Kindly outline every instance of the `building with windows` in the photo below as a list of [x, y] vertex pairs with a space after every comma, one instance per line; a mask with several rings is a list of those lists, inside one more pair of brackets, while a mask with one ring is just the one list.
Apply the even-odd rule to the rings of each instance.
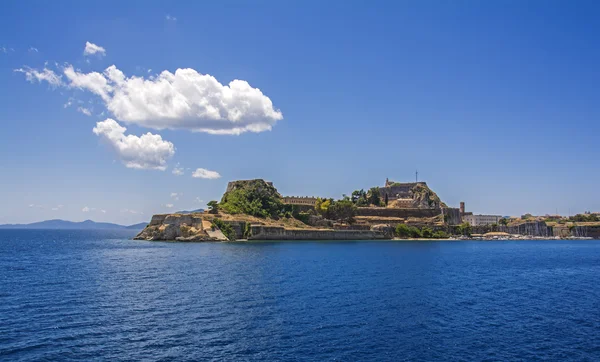
[[303, 205], [314, 206], [316, 203], [317, 199], [316, 197], [296, 196], [285, 196], [281, 199], [284, 204], [293, 205]]
[[489, 225], [494, 224], [498, 224], [503, 217], [499, 215], [476, 215], [466, 213], [468, 214], [463, 215], [462, 218], [464, 222], [468, 222], [470, 225], [475, 226]]

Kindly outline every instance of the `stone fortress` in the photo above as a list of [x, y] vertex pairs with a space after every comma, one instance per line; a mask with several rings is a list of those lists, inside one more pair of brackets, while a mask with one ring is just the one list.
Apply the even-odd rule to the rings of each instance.
[[[314, 211], [317, 197], [289, 196], [281, 196], [271, 182], [258, 179], [232, 181], [227, 185], [227, 192], [223, 196], [221, 203], [226, 202], [227, 194], [239, 188], [250, 189], [253, 194], [262, 194], [278, 198], [285, 204], [294, 206], [292, 213], [284, 217], [265, 218], [255, 214], [247, 214], [236, 212], [229, 214], [221, 210], [214, 213], [208, 212], [164, 214], [154, 215], [147, 227], [135, 237], [141, 240], [220, 241], [240, 239], [257, 240], [342, 240], [387, 239], [392, 238], [397, 225], [402, 224], [423, 228], [427, 227], [432, 231], [442, 231], [455, 236], [463, 221], [468, 221], [473, 227], [473, 235], [490, 232], [490, 225], [498, 223], [500, 217], [495, 215], [474, 215], [470, 212], [466, 212], [464, 202], [460, 202], [460, 208], [450, 208], [423, 182], [398, 183], [386, 179], [384, 187], [372, 188], [368, 192], [379, 192], [381, 201], [380, 205], [357, 206], [351, 222], [341, 218], [329, 218]], [[538, 221], [507, 225], [495, 225], [495, 231], [524, 235], [549, 237], [558, 231], [543, 223]], [[584, 226], [565, 231], [561, 229], [560, 233], [583, 235], [593, 232]]]
[[435, 208], [435, 205], [420, 205], [415, 203], [414, 192], [415, 188], [420, 187], [418, 188], [428, 189], [426, 182], [415, 182], [405, 183], [393, 182], [386, 177], [385, 186], [379, 188], [380, 196], [382, 200], [387, 198], [388, 201], [393, 208], [422, 208]]
[[[439, 207], [441, 205], [435, 203], [429, 204], [419, 203], [415, 196], [417, 192], [414, 190], [429, 190], [426, 182], [417, 182], [401, 183], [390, 181], [387, 177], [383, 187], [379, 187], [380, 197], [383, 201], [386, 197], [391, 208], [427, 208], [434, 209]], [[285, 204], [292, 205], [298, 205], [315, 206], [318, 197], [309, 196], [283, 196], [281, 201]], [[232, 190], [234, 186], [230, 184], [227, 189], [228, 191]], [[267, 183], [272, 186], [272, 182]]]

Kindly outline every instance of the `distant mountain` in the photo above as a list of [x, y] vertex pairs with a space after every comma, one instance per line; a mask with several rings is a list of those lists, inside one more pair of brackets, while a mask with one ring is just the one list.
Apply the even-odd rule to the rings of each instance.
[[137, 230], [141, 230], [145, 228], [148, 224], [147, 222], [144, 222], [140, 223], [127, 226], [125, 226], [125, 229]]
[[206, 211], [203, 209], [195, 209], [197, 210], [186, 211], [188, 210], [180, 211], [175, 212], [175, 213], [180, 214], [185, 214], [196, 213], [200, 213]]
[[96, 229], [121, 229], [142, 230], [148, 223], [141, 223], [127, 226], [111, 223], [95, 222], [91, 220], [87, 220], [80, 222], [75, 222], [56, 219], [26, 224], [8, 224], [0, 225], [0, 229], [83, 229], [87, 230]]

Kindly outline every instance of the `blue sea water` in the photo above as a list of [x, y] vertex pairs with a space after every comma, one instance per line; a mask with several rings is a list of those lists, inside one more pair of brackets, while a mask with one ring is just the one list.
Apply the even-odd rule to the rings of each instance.
[[0, 360], [181, 360], [383, 361], [564, 360], [600, 361], [600, 241], [401, 242], [397, 241], [329, 242], [172, 243], [133, 241], [131, 232], [113, 231], [0, 230]]

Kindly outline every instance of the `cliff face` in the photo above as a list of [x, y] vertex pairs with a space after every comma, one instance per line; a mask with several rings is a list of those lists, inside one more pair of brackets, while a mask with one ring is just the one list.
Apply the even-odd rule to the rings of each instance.
[[212, 226], [210, 221], [203, 219], [200, 214], [162, 214], [158, 215], [154, 215], [149, 225], [137, 235], [134, 239], [138, 240], [161, 241], [223, 241], [227, 239], [219, 229]]
[[437, 209], [446, 206], [440, 199], [436, 193], [429, 188], [426, 184], [422, 183], [418, 183], [410, 190], [410, 195], [412, 196], [413, 200], [414, 207], [421, 208], [433, 208]]

